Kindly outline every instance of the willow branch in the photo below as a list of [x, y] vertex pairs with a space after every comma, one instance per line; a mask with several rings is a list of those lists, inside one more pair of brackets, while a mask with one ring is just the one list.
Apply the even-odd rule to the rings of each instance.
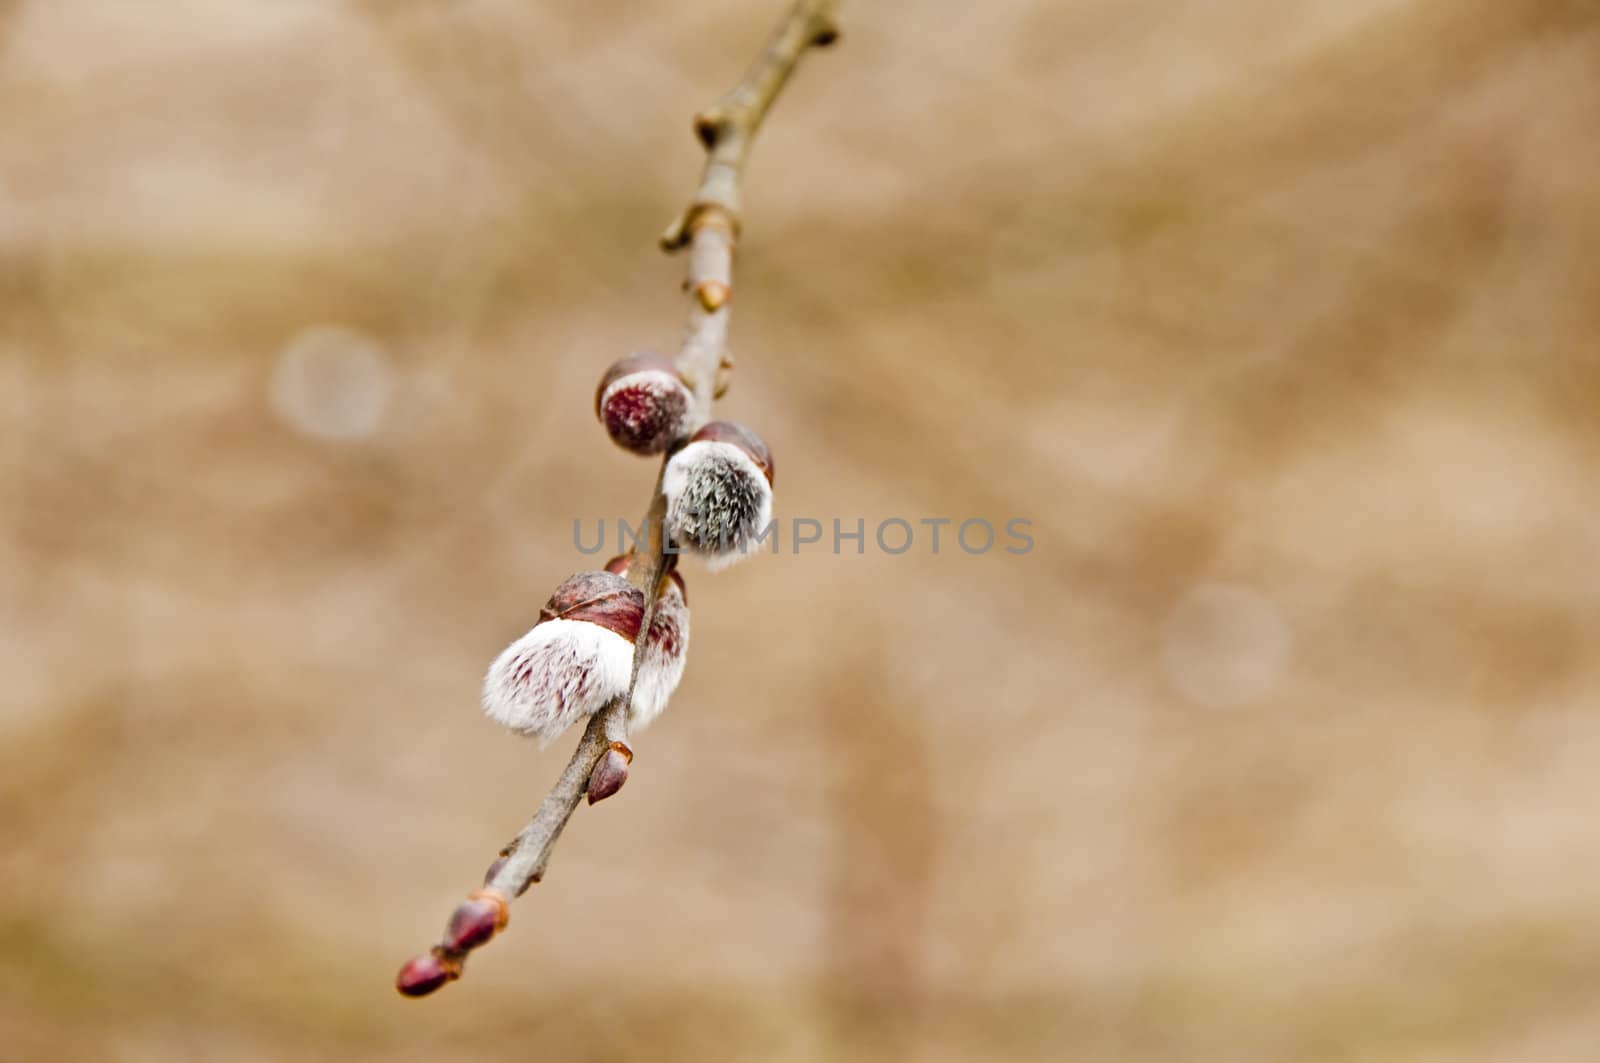
[[[741, 228], [740, 185], [754, 138], [771, 106], [808, 48], [830, 45], [838, 36], [835, 18], [838, 0], [802, 0], [794, 5], [739, 84], [695, 117], [695, 130], [708, 153], [701, 179], [688, 205], [660, 239], [664, 251], [688, 250], [685, 286], [689, 305], [686, 335], [675, 364], [692, 395], [688, 434], [710, 420], [714, 402], [726, 389], [732, 364], [727, 345], [735, 245]], [[643, 524], [649, 538], [637, 548], [627, 578], [646, 595], [628, 692], [591, 718], [574, 753], [535, 814], [489, 868], [483, 887], [453, 913], [444, 942], [403, 967], [397, 985], [407, 995], [424, 995], [460, 976], [467, 952], [488, 940], [508, 922], [510, 900], [541, 880], [554, 847], [571, 816], [587, 794], [591, 804], [615, 793], [626, 779], [632, 752], [627, 743], [627, 718], [663, 580], [675, 560], [665, 537], [666, 500], [661, 485], [670, 450], [660, 468]]]

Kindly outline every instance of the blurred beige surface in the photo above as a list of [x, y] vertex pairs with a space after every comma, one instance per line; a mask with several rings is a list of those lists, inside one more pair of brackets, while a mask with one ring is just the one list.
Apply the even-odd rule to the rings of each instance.
[[503, 736], [475, 708], [481, 669], [573, 569], [572, 520], [638, 516], [653, 469], [607, 445], [589, 406], [600, 369], [627, 349], [676, 343], [681, 265], [652, 248], [699, 171], [688, 118], [742, 72], [782, 5], [406, 0], [9, 0], [0, 11], [0, 1059], [692, 1060], [1593, 1061], [1600, 968], [1600, 661], [1600, 11], [1554, 0], [1278, 0], [846, 5], [842, 46], [808, 60], [762, 136], [750, 175], [732, 335], [740, 364], [724, 412], [758, 426], [776, 450], [784, 517], [1033, 520], [1029, 556], [807, 551], [709, 575], [690, 571], [694, 651], [674, 707], [644, 736], [627, 792], [574, 818], [549, 874], [461, 983], [422, 1003], [398, 999], [390, 985], [542, 794], [567, 754]]

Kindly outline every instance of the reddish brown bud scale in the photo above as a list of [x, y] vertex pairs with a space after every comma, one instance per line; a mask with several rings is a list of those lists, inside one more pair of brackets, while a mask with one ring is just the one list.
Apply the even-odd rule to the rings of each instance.
[[448, 982], [460, 977], [462, 967], [459, 959], [446, 955], [442, 949], [436, 948], [428, 953], [413, 958], [402, 967], [396, 978], [396, 988], [403, 995], [417, 997], [428, 995]]
[[627, 781], [632, 754], [630, 749], [623, 743], [613, 742], [610, 747], [602, 756], [591, 773], [587, 790], [587, 801], [591, 805], [615, 795]]
[[[632, 553], [612, 557], [604, 567], [605, 571], [625, 577], [630, 570], [633, 559]], [[662, 580], [670, 580], [677, 588], [683, 599], [684, 605], [688, 605], [686, 585], [680, 572], [674, 567], [669, 567]], [[668, 566], [675, 566], [676, 556], [669, 554], [666, 559]]]
[[496, 891], [487, 889], [476, 891], [454, 911], [449, 922], [442, 945], [447, 950], [453, 952], [465, 952], [485, 944], [509, 921], [509, 904], [505, 897]]
[[465, 902], [455, 910], [447, 927], [443, 943], [448, 950], [465, 952], [487, 942], [494, 935], [494, 910], [490, 905], [474, 902]]
[[691, 436], [690, 442], [708, 441], [729, 443], [744, 451], [764, 473], [770, 486], [775, 483], [775, 467], [771, 453], [765, 442], [750, 429], [739, 423], [726, 421], [717, 421], [706, 424]]
[[503, 892], [496, 889], [486, 887], [470, 893], [468, 899], [474, 901], [480, 901], [490, 904], [495, 910], [495, 928], [497, 932], [505, 929], [509, 922], [510, 908], [510, 902]]
[[560, 584], [540, 612], [540, 620], [564, 619], [579, 620], [599, 625], [631, 641], [636, 640], [643, 617], [644, 595], [616, 573], [607, 571], [593, 571], [575, 574]]

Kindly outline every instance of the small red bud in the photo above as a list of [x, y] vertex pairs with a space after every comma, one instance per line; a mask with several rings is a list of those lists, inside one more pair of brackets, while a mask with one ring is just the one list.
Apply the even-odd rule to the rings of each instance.
[[596, 414], [615, 444], [639, 454], [649, 455], [662, 453], [686, 432], [691, 396], [673, 362], [664, 356], [648, 352], [629, 356], [612, 365], [603, 376], [596, 394]]
[[456, 952], [464, 952], [485, 944], [493, 937], [498, 928], [501, 907], [486, 899], [475, 899], [464, 902], [456, 908], [449, 921], [442, 944], [444, 948]]
[[461, 967], [459, 960], [443, 955], [437, 948], [429, 953], [415, 957], [403, 966], [397, 976], [396, 987], [402, 995], [417, 997], [428, 995], [450, 981], [460, 977]]
[[613, 742], [592, 771], [588, 784], [587, 797], [588, 803], [592, 805], [617, 793], [627, 781], [632, 752], [624, 743]]
[[475, 892], [453, 912], [441, 947], [451, 952], [465, 952], [485, 944], [508, 923], [510, 908], [505, 897], [496, 890], [484, 889]]

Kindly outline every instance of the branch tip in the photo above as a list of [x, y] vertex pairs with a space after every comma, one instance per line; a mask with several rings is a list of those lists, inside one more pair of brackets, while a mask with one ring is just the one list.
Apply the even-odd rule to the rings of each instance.
[[420, 997], [429, 994], [461, 976], [462, 964], [459, 957], [453, 956], [440, 947], [436, 947], [429, 952], [413, 958], [402, 967], [396, 978], [396, 988], [403, 996]]

